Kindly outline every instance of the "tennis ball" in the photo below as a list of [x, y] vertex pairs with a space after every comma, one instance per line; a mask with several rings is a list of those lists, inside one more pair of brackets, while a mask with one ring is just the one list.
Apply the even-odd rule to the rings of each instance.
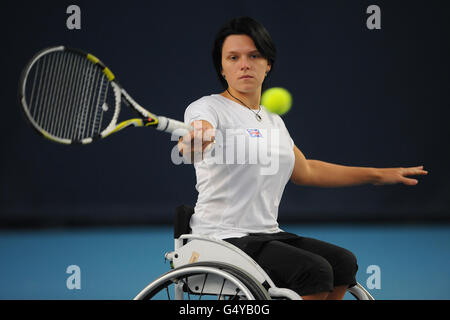
[[283, 88], [279, 87], [274, 87], [264, 91], [261, 98], [261, 104], [268, 110], [273, 113], [280, 115], [287, 113], [290, 109], [292, 105], [292, 97], [289, 91]]

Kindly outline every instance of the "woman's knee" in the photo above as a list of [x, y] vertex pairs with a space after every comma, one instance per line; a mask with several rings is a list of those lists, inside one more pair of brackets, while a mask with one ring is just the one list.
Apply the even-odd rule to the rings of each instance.
[[323, 292], [329, 292], [333, 290], [334, 277], [333, 273], [333, 269], [329, 262], [325, 259], [318, 256], [310, 261], [307, 268], [300, 268], [294, 273], [290, 282], [295, 288], [293, 289], [303, 295], [316, 293]]
[[334, 276], [334, 286], [344, 285], [348, 285], [352, 286], [352, 285], [356, 284], [356, 274], [358, 269], [358, 265], [356, 256], [350, 251], [346, 249], [342, 249], [342, 251], [340, 252], [338, 260], [335, 266], [333, 266]]
[[357, 259], [355, 255], [350, 251], [346, 249], [343, 249], [340, 255], [340, 258], [339, 269], [346, 270], [346, 271], [356, 273], [358, 269]]

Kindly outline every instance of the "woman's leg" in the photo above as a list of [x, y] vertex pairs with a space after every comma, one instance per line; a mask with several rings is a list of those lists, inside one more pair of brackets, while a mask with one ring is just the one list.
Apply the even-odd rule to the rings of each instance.
[[290, 288], [295, 291], [305, 299], [326, 299], [329, 293], [333, 291], [333, 271], [330, 264], [322, 257], [318, 255], [279, 241], [270, 241], [264, 245], [255, 258], [256, 262], [263, 268], [278, 287]]
[[335, 287], [333, 291], [327, 295], [327, 300], [343, 300], [343, 299], [348, 288], [348, 285], [341, 285], [343, 286], [339, 286]]
[[350, 251], [322, 241], [309, 238], [300, 237], [293, 234], [286, 239], [263, 242], [255, 241], [258, 237], [249, 236], [241, 238], [224, 239], [237, 246], [252, 257], [268, 274], [278, 287], [290, 288], [298, 293], [305, 299], [342, 299], [349, 285], [357, 283], [354, 278], [357, 268], [356, 259]]
[[303, 295], [302, 298], [304, 300], [324, 300], [328, 299], [329, 292], [323, 292], [321, 293], [314, 294], [308, 295]]
[[348, 250], [326, 242], [310, 238], [300, 237], [296, 239], [290, 239], [286, 242], [292, 245], [314, 253], [323, 257], [329, 262], [333, 270], [334, 288], [332, 292], [328, 294], [327, 299], [332, 299], [337, 300], [343, 299], [344, 296], [348, 287], [356, 284], [356, 278], [355, 278], [358, 267], [356, 257]]

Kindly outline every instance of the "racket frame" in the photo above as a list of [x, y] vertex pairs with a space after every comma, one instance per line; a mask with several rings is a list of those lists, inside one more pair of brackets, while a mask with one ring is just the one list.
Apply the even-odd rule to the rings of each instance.
[[[141, 127], [154, 126], [158, 130], [176, 134], [177, 129], [185, 129], [178, 131], [178, 137], [193, 129], [189, 126], [179, 121], [164, 117], [158, 117], [147, 110], [140, 105], [123, 89], [110, 69], [103, 64], [96, 56], [78, 49], [66, 47], [61, 45], [44, 49], [40, 51], [32, 58], [23, 71], [21, 77], [19, 84], [19, 100], [27, 120], [37, 132], [46, 138], [57, 143], [69, 145], [72, 144], [89, 144], [96, 140], [105, 138], [128, 127]], [[36, 62], [45, 55], [55, 52], [62, 52], [68, 51], [86, 58], [102, 71], [107, 78], [113, 90], [114, 100], [114, 113], [110, 122], [105, 129], [95, 136], [76, 140], [58, 137], [45, 130], [32, 116], [26, 99], [26, 85], [29, 74]], [[130, 119], [117, 123], [121, 109], [121, 105], [122, 101], [138, 113], [141, 118], [136, 118]]]

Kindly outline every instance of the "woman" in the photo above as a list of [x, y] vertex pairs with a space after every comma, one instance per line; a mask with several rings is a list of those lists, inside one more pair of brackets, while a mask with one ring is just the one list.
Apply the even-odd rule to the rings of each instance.
[[[342, 166], [306, 158], [291, 138], [281, 118], [277, 115], [267, 112], [260, 104], [262, 88], [275, 63], [276, 51], [270, 36], [264, 27], [249, 17], [240, 17], [230, 21], [221, 28], [216, 37], [213, 50], [213, 60], [219, 78], [225, 90], [221, 93], [203, 97], [189, 105], [185, 113], [185, 122], [193, 125], [194, 131], [180, 139], [178, 147], [185, 158], [193, 159], [197, 178], [198, 197], [191, 223], [192, 233], [217, 237], [236, 245], [258, 262], [278, 286], [290, 288], [300, 294], [305, 299], [342, 299], [348, 287], [356, 284], [355, 276], [358, 269], [355, 256], [348, 250], [321, 241], [283, 232], [277, 224], [278, 208], [285, 186], [289, 180], [298, 185], [328, 187], [350, 186], [369, 183], [378, 185], [400, 183], [415, 185], [418, 181], [406, 176], [427, 174], [422, 167], [380, 169]], [[271, 155], [271, 164], [276, 160], [277, 164], [275, 172], [262, 172], [268, 165], [259, 160], [252, 162], [255, 150], [248, 147], [256, 143], [259, 148]], [[223, 156], [233, 155], [223, 161]], [[229, 151], [241, 150], [237, 154]]]

